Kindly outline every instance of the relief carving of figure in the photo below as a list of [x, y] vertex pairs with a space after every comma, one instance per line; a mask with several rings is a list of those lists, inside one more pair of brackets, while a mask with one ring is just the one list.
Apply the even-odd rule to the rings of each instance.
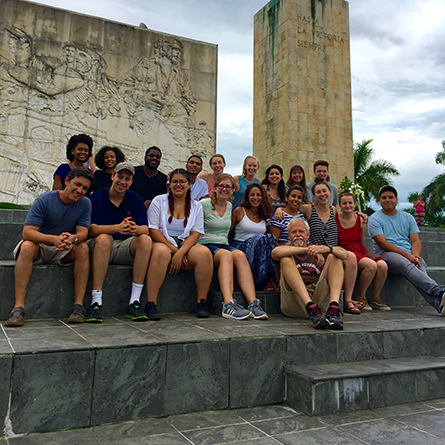
[[[163, 37], [154, 44], [154, 57], [140, 60], [140, 61], [125, 81], [127, 99], [126, 103], [130, 104], [127, 109], [130, 119], [130, 126], [137, 131], [146, 132], [146, 125], [147, 117], [152, 121], [159, 119], [175, 135], [175, 139], [179, 137], [178, 132], [173, 130], [172, 126], [191, 127], [191, 117], [195, 111], [197, 102], [191, 91], [188, 75], [181, 67], [183, 48], [182, 42], [177, 39], [167, 37]], [[148, 114], [144, 109], [151, 111]]]

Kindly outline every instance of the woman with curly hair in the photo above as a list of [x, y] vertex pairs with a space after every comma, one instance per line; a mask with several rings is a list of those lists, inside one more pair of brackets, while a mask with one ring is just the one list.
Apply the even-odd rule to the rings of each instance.
[[200, 236], [204, 231], [203, 210], [201, 205], [191, 198], [190, 183], [190, 176], [185, 169], [177, 168], [170, 173], [169, 193], [156, 196], [152, 201], [148, 211], [149, 233], [154, 242], [148, 269], [147, 279], [150, 285], [147, 289], [147, 299], [146, 314], [150, 320], [158, 320], [162, 317], [157, 310], [157, 299], [159, 291], [168, 269], [170, 274], [176, 274], [181, 270], [194, 270], [197, 290], [197, 315], [200, 319], [209, 317], [207, 306], [207, 296], [213, 275], [212, 256], [207, 248], [196, 244]]
[[283, 171], [281, 167], [274, 164], [267, 168], [265, 175], [265, 179], [261, 182], [266, 191], [268, 195], [273, 208], [273, 213], [279, 208], [284, 208], [286, 205], [285, 196], [286, 198], [286, 186], [283, 179]]
[[[233, 246], [238, 249], [244, 252], [251, 268], [256, 289], [262, 290], [275, 275], [275, 266], [271, 256], [271, 252], [277, 245], [275, 237], [271, 234], [267, 232], [267, 221], [270, 217], [272, 213], [272, 207], [265, 191], [261, 185], [257, 184], [249, 184], [246, 189], [239, 207], [234, 210], [232, 214], [232, 224], [231, 229], [235, 231]], [[271, 282], [270, 287], [275, 288]]]
[[295, 186], [300, 186], [303, 190], [303, 203], [307, 203], [307, 188], [305, 174], [303, 167], [299, 165], [295, 165], [291, 167], [291, 168], [288, 180], [287, 180], [286, 184], [289, 188]]
[[97, 153], [94, 158], [94, 162], [98, 168], [94, 173], [96, 180], [92, 187], [92, 191], [110, 187], [112, 182], [111, 177], [117, 164], [125, 161], [125, 156], [119, 148], [115, 147], [107, 146], [103, 146]]
[[[232, 206], [229, 200], [232, 196], [235, 188], [235, 182], [231, 175], [222, 172], [215, 180], [215, 185], [210, 197], [199, 201], [204, 211], [204, 228], [205, 234], [201, 236], [199, 243], [207, 246], [213, 256], [214, 264], [218, 271], [218, 279], [224, 303], [222, 313], [222, 317], [240, 320], [252, 316], [256, 319], [268, 319], [267, 315], [261, 306], [261, 302], [256, 297], [254, 281], [250, 267], [245, 254], [228, 243], [228, 236], [231, 225]], [[234, 268], [236, 269], [239, 285], [249, 305], [247, 311], [233, 299], [234, 283]]]
[[93, 141], [91, 137], [85, 134], [79, 134], [71, 137], [66, 147], [66, 157], [71, 162], [60, 165], [55, 172], [53, 178], [54, 178], [52, 190], [63, 190], [65, 183], [65, 178], [72, 169], [77, 168], [84, 167], [84, 163], [92, 156]]

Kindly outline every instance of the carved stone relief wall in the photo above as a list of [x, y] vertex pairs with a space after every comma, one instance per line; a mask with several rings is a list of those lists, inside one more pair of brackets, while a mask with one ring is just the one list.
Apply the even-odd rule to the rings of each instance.
[[160, 169], [166, 172], [184, 163], [190, 154], [200, 154], [206, 163], [215, 150], [216, 118], [217, 46], [185, 39], [19, 0], [0, 0], [0, 76], [0, 201], [30, 204], [41, 192], [51, 189], [53, 173], [60, 163], [66, 162], [66, 143], [73, 134], [88, 133], [95, 141], [94, 152], [104, 145], [117, 146], [123, 150], [128, 160], [136, 165], [142, 164], [145, 150], [150, 146], [158, 145], [164, 153]]

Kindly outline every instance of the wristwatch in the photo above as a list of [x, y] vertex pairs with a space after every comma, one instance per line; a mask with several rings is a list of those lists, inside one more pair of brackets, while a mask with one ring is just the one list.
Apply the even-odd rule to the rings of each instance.
[[76, 235], [74, 242], [71, 244], [76, 245], [78, 241], [78, 236]]

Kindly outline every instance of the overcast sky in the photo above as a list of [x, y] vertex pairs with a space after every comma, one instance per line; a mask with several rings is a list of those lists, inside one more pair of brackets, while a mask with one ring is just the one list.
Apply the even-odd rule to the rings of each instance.
[[[402, 176], [393, 179], [395, 186], [399, 189], [400, 201], [405, 201], [408, 191], [419, 191], [435, 176], [443, 172], [445, 167], [434, 165], [434, 154], [441, 150], [441, 141], [445, 139], [445, 0], [349, 0], [350, 22], [353, 124], [354, 142], [372, 138], [377, 159], [385, 159], [395, 164]], [[252, 151], [253, 57], [253, 15], [268, 2], [264, 0], [96, 0], [40, 0], [41, 3], [134, 25], [143, 22], [151, 29], [189, 38], [218, 44], [218, 108], [217, 151], [225, 155], [228, 161], [227, 172], [239, 174], [241, 161]]]

